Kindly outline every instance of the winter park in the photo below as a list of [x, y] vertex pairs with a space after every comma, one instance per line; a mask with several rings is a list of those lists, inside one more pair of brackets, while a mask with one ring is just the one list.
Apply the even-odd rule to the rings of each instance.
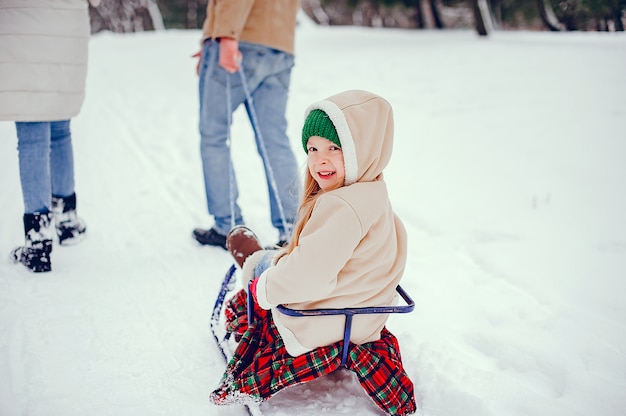
[[[365, 89], [385, 97], [393, 106], [395, 122], [394, 152], [385, 176], [393, 206], [408, 231], [409, 257], [401, 284], [417, 304], [411, 314], [390, 316], [388, 326], [399, 340], [404, 366], [414, 384], [420, 416], [622, 416], [626, 407], [626, 221], [626, 195], [622, 181], [626, 178], [626, 37], [623, 32], [497, 31], [483, 38], [471, 30], [441, 31], [319, 26], [301, 16], [296, 32], [296, 58], [288, 104], [289, 134], [303, 170], [306, 158], [298, 141], [307, 105], [347, 89]], [[105, 31], [91, 35], [86, 96], [80, 115], [72, 121], [77, 193], [89, 232], [81, 245], [54, 248], [54, 271], [38, 275], [8, 261], [9, 252], [24, 241], [15, 124], [0, 121], [0, 412], [1, 416], [245, 415], [244, 409], [215, 407], [206, 398], [218, 383], [225, 365], [209, 330], [210, 314], [223, 277], [233, 262], [227, 251], [197, 244], [191, 237], [193, 227], [211, 225], [206, 209], [198, 147], [198, 81], [192, 56], [199, 48], [200, 30], [164, 30], [121, 34]], [[343, 372], [286, 390], [261, 405], [264, 416], [381, 415], [350, 374]], [[247, 115], [241, 107], [233, 118], [232, 149], [245, 221], [269, 245], [278, 238], [270, 223], [266, 185]]]

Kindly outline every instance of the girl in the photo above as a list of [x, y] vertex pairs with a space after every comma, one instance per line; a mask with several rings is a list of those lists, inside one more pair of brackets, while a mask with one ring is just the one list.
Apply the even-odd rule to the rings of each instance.
[[[340, 344], [343, 337], [345, 318], [341, 315], [305, 317], [288, 316], [277, 311], [275, 306], [284, 305], [294, 309], [365, 307], [389, 305], [396, 303], [396, 288], [404, 271], [407, 252], [407, 236], [402, 223], [392, 210], [383, 176], [383, 170], [390, 160], [393, 138], [393, 119], [391, 105], [381, 97], [369, 92], [353, 90], [334, 95], [307, 108], [301, 141], [308, 158], [303, 197], [293, 235], [287, 247], [279, 252], [262, 250], [254, 234], [244, 227], [236, 227], [229, 234], [227, 246], [242, 269], [243, 280], [253, 280], [250, 289], [254, 297], [256, 320], [248, 327], [242, 313], [245, 295], [241, 292], [231, 300], [226, 312], [229, 329], [243, 336], [218, 388], [210, 396], [215, 404], [227, 404], [244, 399], [265, 400], [282, 388], [330, 373], [339, 367]], [[356, 315], [352, 323], [350, 358], [345, 366], [356, 371], [362, 385], [380, 408], [389, 414], [400, 415], [413, 413], [415, 409], [413, 386], [403, 369], [396, 338], [385, 328], [387, 314]]]

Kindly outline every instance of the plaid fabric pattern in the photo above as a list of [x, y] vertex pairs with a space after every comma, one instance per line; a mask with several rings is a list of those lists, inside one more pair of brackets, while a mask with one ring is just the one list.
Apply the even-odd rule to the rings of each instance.
[[[318, 348], [308, 353], [295, 357], [289, 355], [274, 324], [270, 312], [255, 307], [255, 321], [244, 333], [232, 358], [229, 363], [217, 389], [211, 393], [210, 398], [213, 403], [220, 405], [236, 403], [261, 402], [268, 399], [283, 388], [306, 382], [333, 372], [340, 367], [342, 349], [341, 342]], [[384, 328], [380, 340], [360, 345], [350, 344], [346, 367], [355, 373], [361, 385], [377, 406], [389, 415], [399, 416], [413, 414], [416, 410], [413, 385], [403, 368], [398, 341], [392, 333]], [[243, 297], [237, 293], [229, 303], [230, 315], [239, 322], [231, 327], [241, 330], [243, 322], [240, 313], [243, 308], [235, 303], [243, 301], [245, 311], [245, 291]]]
[[247, 293], [243, 288], [225, 303], [224, 311], [224, 315], [226, 319], [226, 331], [234, 335], [236, 341], [239, 341], [247, 329], [248, 324], [247, 309]]

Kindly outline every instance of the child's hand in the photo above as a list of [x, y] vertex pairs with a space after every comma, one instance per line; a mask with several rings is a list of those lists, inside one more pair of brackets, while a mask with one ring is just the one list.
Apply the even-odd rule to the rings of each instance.
[[221, 37], [219, 45], [219, 65], [223, 67], [228, 73], [233, 73], [239, 70], [242, 57], [241, 53], [238, 47], [238, 40], [231, 38]]

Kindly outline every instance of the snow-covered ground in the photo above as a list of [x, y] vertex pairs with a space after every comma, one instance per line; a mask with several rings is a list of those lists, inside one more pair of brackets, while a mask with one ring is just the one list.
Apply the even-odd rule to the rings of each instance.
[[[421, 414], [431, 416], [623, 415], [626, 408], [626, 198], [626, 35], [613, 33], [497, 33], [485, 40], [468, 31], [417, 31], [314, 27], [302, 23], [297, 32], [297, 53], [288, 112], [292, 142], [304, 167], [299, 137], [304, 109], [313, 102], [348, 88], [368, 89], [387, 98], [396, 110], [396, 150], [386, 174], [393, 204], [409, 230], [410, 254], [403, 285], [417, 303], [415, 313], [390, 317], [389, 328], [398, 336], [406, 368], [415, 384]], [[88, 222], [88, 238], [80, 245], [53, 249], [53, 273], [37, 275], [0, 260], [0, 414], [4, 416], [129, 416], [242, 414], [240, 409], [223, 410], [208, 404], [207, 395], [215, 386], [225, 366], [209, 332], [209, 317], [219, 284], [231, 261], [225, 250], [199, 246], [190, 238], [193, 227], [212, 225], [205, 209], [197, 128], [197, 80], [191, 55], [198, 49], [199, 31], [168, 31], [123, 35], [100, 33], [91, 42], [87, 97], [81, 113], [73, 122], [79, 214]], [[282, 394], [262, 407], [270, 415], [375, 415], [375, 411], [345, 373]], [[278, 238], [269, 223], [267, 195], [249, 124], [242, 110], [235, 117], [233, 149], [246, 222], [269, 244]], [[15, 133], [13, 123], [0, 122], [0, 253], [6, 258], [11, 249], [23, 241]]]

